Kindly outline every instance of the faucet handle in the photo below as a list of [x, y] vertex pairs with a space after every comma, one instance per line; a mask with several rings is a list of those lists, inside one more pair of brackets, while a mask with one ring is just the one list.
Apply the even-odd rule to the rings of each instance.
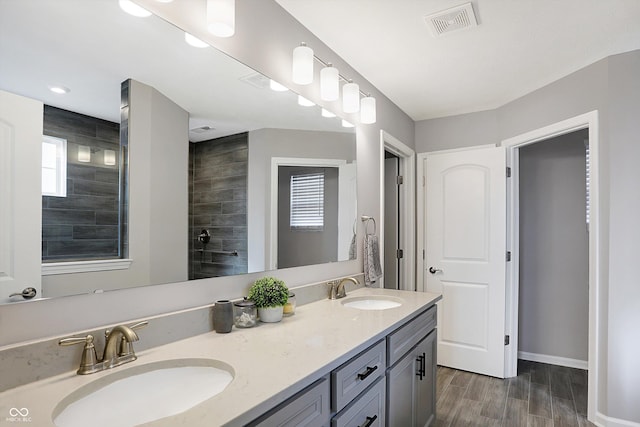
[[94, 337], [90, 334], [85, 337], [70, 337], [59, 340], [58, 344], [61, 346], [69, 346], [79, 344], [85, 344], [83, 351], [79, 368], [77, 372], [79, 374], [88, 374], [99, 371], [97, 367], [98, 361], [94, 343]]
[[[123, 336], [121, 340], [121, 344], [119, 354], [120, 357], [125, 356], [132, 355], [134, 354], [133, 343], [129, 341]], [[146, 320], [134, 324], [129, 326], [130, 329], [135, 330], [142, 328], [148, 325], [150, 323]]]

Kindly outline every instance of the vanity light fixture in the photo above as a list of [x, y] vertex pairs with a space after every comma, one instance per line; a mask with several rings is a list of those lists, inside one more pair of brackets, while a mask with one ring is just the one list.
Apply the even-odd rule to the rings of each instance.
[[277, 92], [285, 92], [289, 90], [287, 87], [271, 79], [270, 80], [270, 89]]
[[70, 89], [64, 86], [58, 85], [50, 85], [48, 87], [51, 92], [62, 95], [70, 92]]
[[305, 98], [300, 95], [298, 95], [298, 103], [299, 105], [307, 107], [313, 106], [316, 104], [311, 101]]
[[376, 122], [376, 99], [369, 94], [367, 96], [361, 99], [361, 117], [360, 119], [363, 124], [371, 124]]
[[116, 163], [116, 154], [114, 150], [110, 150], [106, 149], [103, 153], [104, 155], [104, 164], [108, 166], [114, 166]]
[[306, 43], [302, 43], [297, 47], [293, 50], [292, 79], [295, 84], [305, 85], [313, 83], [313, 66], [314, 54], [313, 50], [306, 45]]
[[354, 126], [353, 124], [343, 119], [342, 122], [342, 126], [346, 128], [353, 128]]
[[205, 48], [210, 46], [205, 42], [197, 38], [189, 33], [185, 32], [184, 39], [185, 37], [185, 42], [190, 45], [197, 48]]
[[218, 37], [230, 37], [234, 35], [235, 31], [235, 0], [207, 0], [207, 28], [209, 32]]
[[152, 15], [152, 13], [138, 5], [134, 3], [130, 0], [119, 0], [119, 5], [122, 10], [131, 15], [138, 17], [148, 17]]
[[347, 84], [342, 87], [343, 92], [342, 98], [343, 108], [344, 113], [355, 113], [359, 111], [360, 107], [360, 94], [359, 85], [350, 80]]
[[339, 97], [339, 73], [338, 69], [334, 67], [331, 63], [328, 63], [327, 66], [322, 69], [320, 73], [320, 95], [322, 100], [327, 101], [336, 101]]
[[337, 117], [336, 116], [336, 115], [330, 111], [325, 109], [326, 108], [322, 108], [322, 112], [321, 113], [322, 117], [331, 118]]
[[[293, 49], [292, 73], [292, 79], [295, 83], [303, 85], [309, 84], [313, 82], [313, 63], [315, 59], [325, 67], [320, 70], [320, 96], [323, 101], [337, 101], [340, 97], [340, 79], [346, 83], [342, 88], [342, 103], [343, 111], [349, 114], [359, 112], [363, 107], [364, 111], [361, 114], [360, 121], [364, 124], [371, 124], [376, 122], [376, 101], [374, 97], [361, 91], [359, 85], [341, 74], [332, 64], [324, 61], [313, 53], [313, 50], [304, 43]], [[364, 97], [362, 105], [360, 100], [361, 96]]]
[[79, 147], [78, 145], [78, 162], [87, 163], [91, 162], [91, 150], [89, 146], [84, 146], [80, 145]]

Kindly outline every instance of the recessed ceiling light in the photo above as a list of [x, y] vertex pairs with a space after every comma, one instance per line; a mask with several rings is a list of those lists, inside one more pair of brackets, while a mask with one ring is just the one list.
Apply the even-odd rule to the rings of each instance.
[[64, 86], [58, 85], [50, 85], [48, 87], [51, 92], [58, 94], [66, 94], [70, 92], [70, 89]]
[[119, 0], [119, 5], [121, 9], [127, 13], [137, 17], [147, 17], [153, 14], [140, 6], [134, 3], [130, 0]]
[[343, 119], [342, 122], [342, 126], [346, 128], [353, 128], [354, 126], [354, 125], [347, 121]]
[[205, 42], [186, 32], [185, 33], [185, 41], [190, 45], [197, 48], [205, 48], [209, 46], [206, 42]]
[[174, 0], [156, 0], [157, 2], [164, 3], [170, 3]]
[[281, 92], [289, 91], [288, 90], [288, 88], [281, 84], [271, 79], [270, 82], [270, 89], [274, 91]]
[[326, 108], [322, 108], [322, 114], [321, 112], [322, 117], [332, 118], [337, 116], [336, 115], [330, 111], [325, 109]]
[[298, 104], [305, 107], [314, 106], [315, 104], [311, 101], [299, 95], [298, 96]]

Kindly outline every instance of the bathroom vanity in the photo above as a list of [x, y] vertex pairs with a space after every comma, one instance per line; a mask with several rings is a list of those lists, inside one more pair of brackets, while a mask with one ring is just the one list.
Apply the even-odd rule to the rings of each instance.
[[[325, 299], [299, 306], [295, 314], [276, 324], [264, 324], [248, 329], [235, 329], [229, 334], [206, 333], [136, 353], [139, 360], [120, 367], [90, 375], [78, 375], [73, 371], [13, 388], [0, 394], [0, 414], [8, 414], [12, 408], [27, 409], [33, 426], [54, 426], [54, 419], [71, 403], [101, 387], [113, 375], [122, 378], [136, 374], [147, 365], [178, 366], [186, 360], [211, 360], [215, 366], [227, 366], [233, 378], [223, 391], [186, 411], [145, 424], [151, 426], [284, 425], [299, 426], [426, 425], [433, 420], [435, 411], [436, 302], [441, 298], [435, 294], [363, 288], [352, 292], [344, 299], [332, 300]], [[401, 304], [391, 308], [379, 309], [353, 308], [350, 303], [360, 300], [379, 305], [393, 301]], [[175, 387], [176, 397], [189, 391]], [[77, 359], [80, 355], [71, 352], [69, 357]], [[140, 341], [144, 340], [144, 329], [140, 334]]]

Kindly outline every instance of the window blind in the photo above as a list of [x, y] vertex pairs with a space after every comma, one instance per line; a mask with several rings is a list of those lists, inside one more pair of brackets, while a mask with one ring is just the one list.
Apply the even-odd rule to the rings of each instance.
[[314, 173], [312, 174], [306, 174], [292, 175], [290, 181], [290, 227], [293, 229], [322, 230], [324, 225], [324, 173]]

